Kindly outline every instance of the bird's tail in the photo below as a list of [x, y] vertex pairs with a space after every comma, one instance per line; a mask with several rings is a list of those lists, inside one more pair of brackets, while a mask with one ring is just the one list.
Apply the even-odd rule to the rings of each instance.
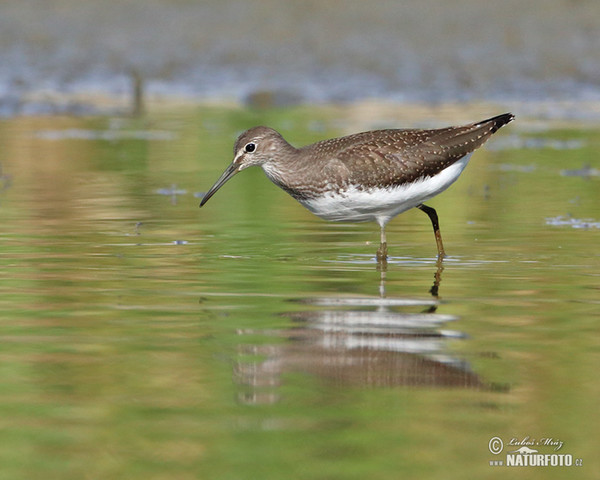
[[435, 131], [431, 139], [439, 144], [444, 144], [447, 152], [454, 156], [459, 157], [467, 154], [473, 151], [482, 145], [500, 128], [514, 119], [514, 115], [510, 113], [506, 113], [485, 120], [458, 127], [451, 127]]
[[515, 116], [511, 113], [506, 113], [499, 115], [477, 123], [476, 125], [480, 125], [483, 126], [493, 122], [493, 126], [491, 132], [491, 134], [495, 133], [498, 129], [514, 120]]

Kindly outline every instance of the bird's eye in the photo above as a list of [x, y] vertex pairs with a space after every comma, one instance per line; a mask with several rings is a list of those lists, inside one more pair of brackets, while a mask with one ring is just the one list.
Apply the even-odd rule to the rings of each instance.
[[245, 152], [250, 153], [254, 151], [255, 151], [256, 147], [257, 146], [253, 143], [247, 143], [245, 147]]

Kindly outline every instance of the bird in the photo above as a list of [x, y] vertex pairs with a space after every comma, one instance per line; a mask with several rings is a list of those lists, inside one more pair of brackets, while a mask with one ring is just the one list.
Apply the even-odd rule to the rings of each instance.
[[385, 227], [392, 218], [412, 208], [417, 208], [428, 215], [433, 228], [439, 259], [444, 259], [445, 253], [436, 210], [423, 203], [445, 190], [456, 181], [467, 165], [472, 153], [489, 139], [495, 132], [515, 119], [513, 113], [505, 113], [478, 122], [435, 129], [393, 129], [373, 130], [321, 141], [299, 148], [292, 146], [274, 129], [263, 126], [255, 126], [242, 133], [235, 142], [233, 161], [202, 198], [200, 208], [231, 178], [239, 172], [253, 166], [260, 166], [269, 179], [314, 214], [326, 220], [349, 222], [377, 222], [380, 227], [380, 244], [376, 256], [378, 262], [386, 262], [388, 254]]

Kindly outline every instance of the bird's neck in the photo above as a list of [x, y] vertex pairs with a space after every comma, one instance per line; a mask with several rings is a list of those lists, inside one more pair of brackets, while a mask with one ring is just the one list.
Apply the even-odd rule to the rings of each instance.
[[280, 149], [277, 156], [269, 161], [262, 165], [263, 170], [270, 180], [300, 202], [314, 195], [315, 185], [318, 189], [325, 182], [318, 162], [314, 162], [308, 161], [302, 154], [302, 150], [297, 149], [288, 144], [287, 150]]

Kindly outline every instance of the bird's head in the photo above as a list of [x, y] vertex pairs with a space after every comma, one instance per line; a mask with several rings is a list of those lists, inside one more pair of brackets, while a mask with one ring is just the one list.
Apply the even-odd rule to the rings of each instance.
[[270, 162], [273, 162], [277, 153], [291, 147], [278, 132], [273, 129], [262, 126], [258, 126], [250, 129], [241, 134], [235, 142], [234, 151], [234, 159], [221, 176], [203, 197], [200, 206], [203, 206], [214, 193], [224, 184], [237, 173], [251, 166], [262, 166]]

